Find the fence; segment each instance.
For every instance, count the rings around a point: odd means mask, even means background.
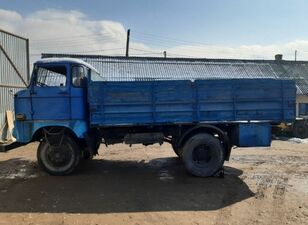
[[[18,91],[24,88],[28,85],[29,77],[29,43],[28,39],[19,36],[0,29],[0,144],[9,142],[11,135],[8,131],[8,124],[7,120],[6,111],[13,111],[13,104],[14,94]]]

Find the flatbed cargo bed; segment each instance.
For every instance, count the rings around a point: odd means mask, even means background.
[[[88,100],[90,108],[90,122],[91,126],[106,126],[149,125],[174,124],[218,122],[265,121],[273,123],[278,123],[281,121],[293,121],[295,113],[294,109],[296,92],[294,81],[286,80],[264,79],[217,79],[215,80],[197,80],[193,81],[185,80],[152,81],[116,82],[110,82],[94,81],[90,82],[88,90]]]

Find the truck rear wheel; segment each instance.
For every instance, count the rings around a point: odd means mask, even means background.
[[[190,174],[201,177],[206,177],[215,175],[222,167],[224,162],[224,149],[222,145],[218,139],[213,136],[209,134],[204,133],[202,134],[197,134],[193,136],[185,143],[183,148],[182,159],[187,170]]]
[[[54,144],[50,144],[47,140],[40,143],[37,153],[37,157],[38,163],[42,169],[43,169],[48,173],[52,175],[67,175],[72,173],[75,169],[79,163],[80,159],[80,150],[74,139],[68,136],[64,135],[61,142],[58,146]]]

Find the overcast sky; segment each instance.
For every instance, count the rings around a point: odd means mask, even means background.
[[[126,29],[131,28],[131,54],[141,56],[162,56],[162,52],[166,50],[169,57],[237,58],[272,59],[276,53],[283,53],[285,59],[294,60],[294,51],[298,49],[298,59],[308,60],[308,31],[307,27],[308,15],[308,0],[202,0],[114,0],[110,1],[98,0],[85,1],[77,0],[29,0],[25,1],[11,0],[0,0],[0,28],[22,35],[30,39],[32,59],[38,58],[41,52],[76,53],[115,55],[124,55]]]

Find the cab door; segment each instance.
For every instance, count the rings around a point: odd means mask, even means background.
[[[34,74],[34,79],[32,83],[31,91],[32,109],[32,115],[33,120],[69,120],[71,116],[70,97],[68,81],[68,74],[70,69],[68,65],[64,64],[53,64],[49,63],[47,64],[35,65]]]
[[[74,120],[87,120],[88,116],[87,92],[89,69],[82,65],[79,65],[75,64],[77,65],[72,65],[71,70],[71,87],[70,91],[71,99],[71,119]]]

